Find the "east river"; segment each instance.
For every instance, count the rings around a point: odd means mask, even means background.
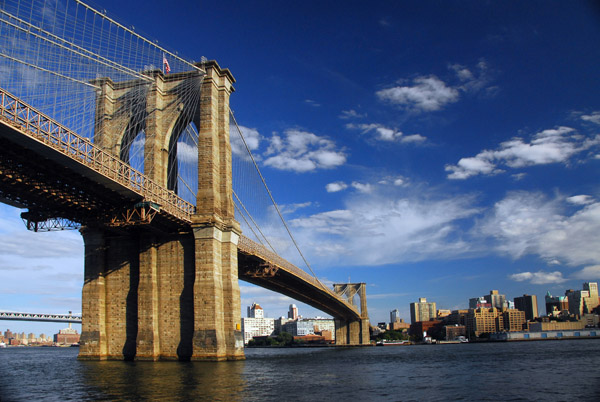
[[[145,362],[82,362],[76,360],[78,348],[0,348],[0,401],[300,401],[481,401],[549,401],[600,400],[600,339],[503,343],[372,347],[350,349],[340,348],[246,349],[246,361],[217,363]]]

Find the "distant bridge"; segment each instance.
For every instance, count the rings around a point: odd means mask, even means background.
[[[28,321],[41,322],[52,322],[65,323],[82,324],[82,317],[70,314],[45,314],[29,313],[7,312],[0,312],[0,320]]]

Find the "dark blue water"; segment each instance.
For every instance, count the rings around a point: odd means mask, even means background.
[[[14,348],[0,349],[0,398],[1,402],[20,401],[308,401],[452,401],[456,400],[501,401],[570,401],[577,400],[600,401],[600,340],[570,340],[534,342],[357,348],[246,349],[247,361],[214,363],[148,362],[81,362],[76,360],[78,350],[74,348]]]

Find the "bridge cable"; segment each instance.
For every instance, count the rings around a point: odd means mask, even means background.
[[[325,289],[329,290],[318,278],[302,252],[301,251],[287,224],[284,219],[282,214],[277,204],[274,199],[270,190],[267,185],[265,180],[245,139],[234,115],[233,111],[229,108],[230,115],[232,118],[246,149],[263,184],[274,206],[276,211],[284,226],[294,245],[304,262],[311,272],[319,284]]]

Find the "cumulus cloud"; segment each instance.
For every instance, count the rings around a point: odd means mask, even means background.
[[[295,129],[289,129],[284,132],[283,138],[276,134],[271,137],[269,146],[267,150],[264,154],[265,159],[264,164],[280,170],[288,170],[298,172],[304,172],[313,171],[319,169],[329,169],[343,165],[346,161],[346,155],[344,151],[336,146],[334,142],[326,138],[318,136],[312,133]]]
[[[410,86],[397,86],[390,88],[377,91],[376,95],[379,99],[409,110],[422,111],[435,111],[440,110],[448,104],[458,101],[459,97],[459,91],[448,85],[437,77],[433,75],[428,77],[424,76],[415,78]]]
[[[482,236],[494,239],[494,246],[497,251],[518,258],[530,254],[537,255],[547,260],[560,260],[571,266],[587,264],[597,264],[600,260],[600,205],[597,201],[586,205],[571,215],[564,214],[565,204],[563,197],[548,198],[542,194],[522,191],[510,193],[502,200],[496,203],[490,213],[477,223],[473,237]]]
[[[567,281],[562,275],[561,271],[547,272],[541,270],[537,272],[526,272],[509,275],[509,279],[519,282],[527,281],[533,284],[542,284],[561,283]]]
[[[371,184],[367,183],[362,183],[354,181],[351,184],[352,187],[362,193],[369,193],[373,191],[373,187]]]
[[[600,265],[592,265],[594,266],[589,266],[585,267],[581,270],[576,272],[571,276],[575,279],[590,280],[600,279]]]
[[[261,136],[259,132],[254,128],[250,128],[243,126],[239,126],[243,139],[242,138],[236,126],[234,125],[230,125],[230,142],[233,155],[234,154],[245,158],[248,157],[246,146],[247,145],[250,151],[257,151],[260,145]],[[246,144],[244,144],[244,139]]]
[[[346,189],[348,186],[347,184],[341,181],[337,181],[339,182],[333,182],[326,185],[326,191],[330,193],[334,192],[338,192]]]
[[[376,140],[389,142],[412,143],[424,142],[427,138],[419,134],[405,135],[399,130],[383,126],[383,125],[374,123],[368,124],[353,124],[351,123],[346,125],[347,128],[352,129],[357,129],[362,130],[362,133],[373,133]]]
[[[550,129],[537,133],[530,142],[526,142],[521,138],[514,138],[501,144],[497,150],[485,150],[473,157],[461,158],[456,165],[447,165],[445,169],[449,174],[448,179],[465,179],[479,174],[488,175],[500,173],[504,171],[500,166],[512,168],[520,168],[528,166],[556,163],[566,163],[575,155],[600,144],[600,135],[588,138],[577,133],[573,128],[561,126],[555,129]]]
[[[582,120],[591,122],[600,125],[600,111],[596,111],[591,114],[587,115],[582,115],[581,118]]]
[[[590,204],[594,202],[594,200],[591,196],[587,195],[575,195],[577,196],[568,197],[567,200],[569,203],[577,205],[585,205]]]

